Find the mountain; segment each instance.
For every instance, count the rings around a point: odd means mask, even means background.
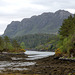
[[[6,30],[5,30],[3,35],[8,35],[6,36],[12,37],[21,36],[29,34],[33,34],[37,33],[35,34],[40,33],[55,34],[57,34],[60,27],[61,26],[64,19],[68,18],[69,15],[73,15],[69,12],[64,10],[59,10],[54,13],[50,12],[41,14],[42,15],[34,16],[30,17],[32,18],[24,18],[21,22],[17,21],[13,21],[7,26]]]

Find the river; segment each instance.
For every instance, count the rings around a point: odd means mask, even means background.
[[[32,60],[39,59],[50,56],[55,54],[55,52],[46,52],[34,51],[26,51],[25,54],[27,54],[29,58],[25,58],[28,60]]]
[[[36,59],[39,59],[46,57],[56,54],[54,52],[27,51],[25,52],[26,55],[29,56],[24,58],[21,57],[15,57],[15,56],[11,57],[12,58],[12,61],[0,61],[0,71],[2,74],[3,72],[6,73],[7,71],[23,71],[23,70],[29,70],[29,68],[27,68],[27,66],[35,65],[36,63],[35,61],[28,61],[28,60],[36,60]],[[26,67],[25,67],[26,66]]]

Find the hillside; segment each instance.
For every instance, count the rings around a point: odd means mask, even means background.
[[[62,25],[63,19],[67,18],[70,14],[71,15],[72,14],[67,11],[63,10],[59,10],[54,13],[50,12],[41,14],[42,15],[34,16],[30,17],[32,18],[24,18],[21,22],[17,21],[12,21],[7,27],[3,35],[8,35],[6,36],[12,37],[21,36],[29,34],[42,33],[53,34],[57,34],[60,27]]]
[[[56,35],[50,34],[32,34],[28,35],[30,34],[18,37],[13,38],[18,41],[20,45],[23,41],[25,45],[25,48],[29,48],[32,49],[40,45],[42,45],[46,43],[51,42],[51,40],[55,40],[56,41],[58,39]],[[50,46],[52,44],[54,44],[52,43],[50,44],[48,45]]]

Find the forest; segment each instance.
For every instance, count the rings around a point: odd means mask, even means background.
[[[0,52],[18,52],[23,50],[24,51],[23,49],[30,50],[28,49],[34,50],[42,51],[41,50],[47,51],[45,50],[50,51],[54,51],[56,47],[57,42],[59,39],[60,38],[56,35],[52,34],[32,34],[23,36],[20,37],[10,38],[7,36],[1,37],[0,35]]]
[[[24,48],[24,44],[22,43],[21,45],[15,40],[8,39],[10,38],[7,36],[1,37],[0,35],[0,52],[2,53],[3,52],[7,52],[12,53],[10,52],[15,53],[24,52],[25,51]]]
[[[68,18],[69,19],[65,19],[62,24],[61,29],[60,27],[59,32],[60,40],[58,41],[56,53],[58,55],[62,55],[66,57],[75,57],[75,15],[73,16],[70,15]]]
[[[42,50],[51,50],[49,49],[53,48],[54,50],[55,46],[54,49],[53,47],[54,42],[55,44],[56,42],[59,38],[58,39],[57,35],[51,34],[31,34],[29,35],[29,34],[24,36],[13,38],[16,40],[21,44],[23,42],[25,44],[25,48],[28,49]]]

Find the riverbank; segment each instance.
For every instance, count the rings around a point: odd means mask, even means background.
[[[24,60],[24,59],[20,61],[27,62],[37,62],[33,65],[27,66],[19,66],[16,68],[24,68],[24,70],[18,70],[20,69],[15,70],[7,69],[4,71],[3,70],[3,74],[0,74],[1,75],[75,75],[75,62],[73,61],[68,61],[56,59],[54,59],[54,56],[50,56],[45,58],[34,60]],[[20,62],[18,60],[15,61]]]
[[[38,60],[36,60],[36,64],[35,65],[30,67],[32,69],[26,73],[30,74],[28,73],[33,74],[46,75],[70,75],[68,74],[73,75],[75,75],[75,62],[73,61],[68,61],[56,59],[54,59],[54,56],[49,56],[49,57]]]
[[[26,58],[28,56],[26,54],[22,52],[23,53],[9,53],[5,52],[7,53],[0,53],[0,61],[14,61],[12,59],[13,57],[18,58]]]

